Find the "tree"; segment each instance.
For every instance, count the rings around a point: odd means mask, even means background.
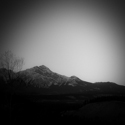
[[[24,62],[23,58],[20,58],[15,55],[9,50],[7,51],[6,51],[0,55],[0,68],[2,68],[4,72],[2,72],[3,76],[4,79],[7,84],[9,85],[10,89],[10,96],[9,101],[10,99],[9,103],[10,101],[10,125],[12,121],[12,98],[14,93],[13,88],[13,84],[15,81],[19,81],[20,79],[20,73],[14,73],[17,72],[21,71],[22,67],[24,63]]]
[[[15,76],[14,73],[14,72],[18,72],[21,71],[22,67],[24,63],[24,59],[22,58],[20,58],[15,55],[9,50],[7,51],[6,51],[0,55],[0,68],[6,69],[6,74],[5,72],[4,77],[7,83],[12,83],[12,82],[14,78],[14,77],[18,77],[17,75]]]

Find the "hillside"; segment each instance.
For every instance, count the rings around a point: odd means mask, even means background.
[[[14,88],[15,86],[15,90],[17,93],[28,94],[68,94],[75,94],[73,93],[80,94],[125,94],[125,86],[122,86],[115,83],[109,82],[101,82],[93,83],[81,80],[81,79],[76,76],[66,77],[68,76],[62,75],[61,75],[52,71],[47,67],[43,65],[41,66],[36,66],[32,68],[21,71],[17,73],[13,73],[12,71],[13,76],[15,77],[13,81],[12,82]],[[1,83],[2,83],[7,75],[6,72],[8,71],[5,69],[0,69],[0,75]],[[6,90],[9,88],[7,84],[6,84],[2,86],[5,86]],[[16,76],[18,76],[17,78],[16,80]]]

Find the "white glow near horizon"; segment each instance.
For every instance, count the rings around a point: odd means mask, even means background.
[[[100,15],[95,12],[91,12],[95,9],[90,10],[85,9],[83,10],[76,7],[75,9],[72,7],[68,8],[63,6],[62,9],[56,9],[50,10],[52,9],[46,8],[44,13],[40,16],[40,9],[38,12],[34,12],[31,16],[31,11],[28,18],[26,14],[24,16],[24,20],[18,18],[18,20],[14,22],[14,27],[12,33],[10,33],[9,37],[14,43],[9,45],[18,56],[24,57],[25,61],[25,65],[24,65],[23,69],[30,68],[37,65],[45,65],[53,71],[63,75],[72,76],[70,75],[75,75],[82,79],[91,82],[102,81],[106,81],[119,82],[119,84],[123,78],[122,73],[124,73],[122,68],[123,64],[123,60],[120,48],[121,48],[121,44],[119,44],[120,39],[119,34],[112,25],[110,18],[107,22],[104,16]]]

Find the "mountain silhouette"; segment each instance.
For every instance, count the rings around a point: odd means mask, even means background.
[[[52,71],[47,67],[43,65],[41,66],[36,66],[32,68],[28,69],[25,70],[20,72],[21,75],[25,75],[27,80],[27,81],[31,79],[36,86],[41,87],[49,87],[53,85],[61,86],[64,85],[75,86],[79,84],[80,85],[84,86],[84,85],[88,83],[84,81],[84,83],[82,80],[75,76],[68,77],[64,75],[61,75]],[[79,83],[82,82],[82,84]]]
[[[23,88],[25,91],[29,91],[33,93],[44,94],[60,94],[77,93],[111,93],[118,94],[125,93],[125,86],[119,85],[115,83],[109,82],[101,82],[93,83],[81,80],[81,79],[76,76],[67,77],[67,76],[56,73],[52,71],[47,67],[44,65],[40,65],[42,66],[37,66],[21,71],[17,73],[12,73],[15,75],[19,74],[21,78],[24,81],[25,85]],[[0,69],[0,76],[2,80],[5,75],[6,75],[7,70],[5,69]]]

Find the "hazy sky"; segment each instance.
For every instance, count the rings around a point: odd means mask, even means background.
[[[125,4],[114,0],[112,1],[109,0],[104,2],[100,1],[89,0],[89,3],[84,0],[69,0],[61,2],[61,0],[54,1],[52,0],[48,1],[28,0],[19,0],[15,1],[13,0],[9,1],[5,1],[1,1],[1,21],[0,25],[1,29],[1,46],[0,51],[11,50],[17,55],[24,58],[25,62],[23,69],[30,68],[34,66],[46,65],[48,67],[53,71],[66,76],[76,75],[83,80],[91,82],[109,81],[114,82],[125,85],[125,34],[125,23],[124,25],[125,17]]]

